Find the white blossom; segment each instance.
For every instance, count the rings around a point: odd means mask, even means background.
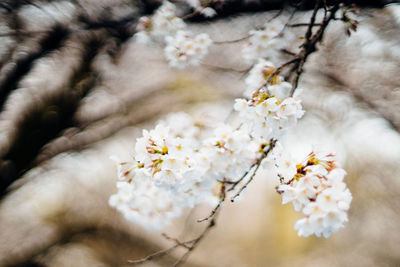
[[[110,206],[114,207],[122,213],[126,219],[143,227],[150,230],[159,230],[170,224],[173,219],[181,214],[182,207],[175,204],[174,201],[174,197],[170,191],[158,187],[154,185],[149,177],[143,175],[130,182],[117,182],[118,193],[111,196],[109,200]]]
[[[200,13],[205,17],[209,18],[213,17],[218,14],[217,13],[214,8],[209,7],[205,7],[200,10]]]
[[[302,211],[305,217],[296,222],[295,228],[300,236],[306,237],[313,234],[320,236],[328,237],[334,232],[338,231],[344,224],[347,220],[347,213],[349,209],[352,198],[350,191],[342,181],[346,173],[343,169],[339,167],[332,154],[321,156],[311,153],[308,157],[305,162],[296,165],[297,171],[295,175],[286,183],[281,184],[277,189],[282,195],[282,203],[285,204],[292,202],[296,211]]]
[[[138,32],[134,36],[137,41],[144,43],[148,43],[152,41],[156,41],[163,42],[165,37],[176,34],[180,30],[186,29],[186,25],[183,20],[176,15],[176,9],[175,5],[165,0],[162,5],[158,8],[152,17],[141,17],[138,24],[137,28]]]
[[[243,49],[243,56],[248,63],[254,63],[257,59],[262,58],[266,58],[271,56],[271,52],[277,47],[279,41],[278,38],[279,33],[283,26],[278,26],[273,23],[268,24],[264,25],[263,29],[257,30],[251,30],[249,33],[250,36],[249,41]]]
[[[266,23],[261,29],[253,30],[249,32],[250,37],[248,42],[245,46],[242,51],[243,56],[248,63],[253,64],[260,58],[267,58],[270,60],[275,60],[278,56],[278,49],[284,48],[284,45],[291,41],[294,37],[293,33],[289,31],[289,29],[284,27],[284,23],[276,20],[271,22]]]
[[[255,138],[268,140],[273,137],[276,138],[282,135],[285,130],[295,125],[298,119],[304,115],[300,100],[294,97],[287,97],[283,99],[278,98],[269,92],[268,86],[260,89],[254,92],[250,100],[240,99],[236,99],[234,109],[239,112],[239,117],[241,118],[241,122],[249,128],[251,136]],[[279,91],[278,85],[283,84],[286,88],[286,82],[281,82],[280,84],[276,83],[274,90]],[[282,91],[287,90],[283,87]]]
[[[189,65],[193,65],[196,66],[200,64],[200,60],[208,53],[208,48],[212,42],[208,35],[204,33],[193,37],[190,32],[182,31],[178,31],[175,36],[167,36],[166,41],[167,45],[164,51],[170,66],[182,69],[183,68]]]
[[[256,157],[258,149],[258,144],[250,138],[248,131],[244,128],[236,130],[227,125],[223,125],[223,126],[216,128],[213,137],[205,140],[205,148],[202,150],[205,156],[210,159],[212,171],[216,177],[221,177],[227,180],[232,181],[236,180],[242,176],[250,167],[254,161]]]
[[[243,95],[247,98],[252,98],[254,92],[259,90],[264,87],[268,87],[270,94],[275,96],[280,99],[285,99],[283,98],[289,97],[290,92],[292,88],[291,83],[285,82],[283,77],[279,75],[275,75],[272,77],[270,77],[276,69],[273,63],[260,58],[256,64],[251,69],[248,76],[245,80],[246,86],[246,90]],[[268,79],[270,81],[267,83]]]

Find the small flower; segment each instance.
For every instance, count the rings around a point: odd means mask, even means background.
[[[175,37],[169,36],[166,37],[166,41],[167,45],[164,51],[170,66],[175,67],[181,69],[189,65],[193,65],[195,66],[200,64],[200,60],[208,53],[208,48],[212,42],[208,35],[203,33],[196,36],[192,37],[191,33],[183,31],[178,31]]]
[[[279,39],[279,32],[283,26],[279,27],[271,23],[272,24],[266,24],[263,29],[257,30],[253,30],[249,32],[250,36],[249,41],[245,47],[242,52],[245,59],[248,63],[254,63],[257,59],[270,57],[273,51],[277,46],[279,42],[278,37]]]
[[[217,13],[213,8],[207,7],[205,8],[203,8],[200,12],[203,16],[209,18],[214,17]]]

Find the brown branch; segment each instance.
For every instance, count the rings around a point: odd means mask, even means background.
[[[310,24],[308,23],[297,23],[295,24],[288,24],[287,27],[292,27],[290,28],[299,27],[309,27]],[[312,27],[321,26],[321,24],[320,23],[316,23],[312,25],[314,26]]]
[[[246,177],[253,167],[257,165],[258,161],[258,160],[250,166],[249,170],[248,170],[239,178],[240,179],[234,182],[227,182],[232,185],[231,186],[228,190],[227,188],[227,192],[233,191],[238,184],[243,181],[245,177]]]
[[[297,54],[293,52],[292,52],[287,49],[283,48],[284,49],[280,49],[280,52],[287,54],[291,56],[295,56]]]
[[[221,182],[223,183],[221,188],[220,197],[219,203],[216,206],[211,212],[210,215],[202,219],[197,220],[197,222],[201,222],[206,221],[214,217],[215,215],[221,207],[223,202],[224,202],[226,197],[225,186],[225,182]]]
[[[317,13],[321,6],[321,0],[318,0],[315,5],[311,16],[310,21],[307,25],[308,27],[305,34],[304,42],[300,46],[300,51],[296,54],[292,53],[288,51],[294,57],[281,65],[277,68],[273,72],[264,83],[258,90],[259,90],[268,85],[276,75],[279,75],[282,71],[282,70],[292,64],[292,66],[286,78],[292,78],[292,89],[289,96],[293,96],[294,93],[298,86],[299,79],[303,71],[303,67],[309,55],[316,51],[317,51],[317,43],[321,42],[325,31],[329,23],[333,20],[335,20],[335,15],[339,8],[342,1],[337,1],[331,9],[327,9],[324,5],[324,16],[321,23],[315,23]],[[313,34],[313,27],[317,27],[315,26],[319,26],[318,30]],[[287,52],[287,50],[283,50],[282,52]],[[292,15],[295,13],[293,11]],[[285,26],[289,24],[285,24]]]
[[[162,236],[166,239],[172,241],[174,241],[176,244],[188,249],[189,249],[189,246],[188,245],[183,243],[176,238],[171,237],[165,233],[162,233]]]
[[[265,82],[263,86],[262,87],[270,83],[271,81],[274,77],[275,76],[280,74],[284,68],[301,60],[297,53],[292,59],[284,63],[277,68],[275,70],[268,78]]]
[[[322,21],[321,25],[315,34],[312,34],[312,29],[315,23],[315,17],[317,12],[320,5],[320,1],[318,1],[315,6],[306,35],[305,36],[305,42],[303,43],[302,48],[298,55],[300,59],[299,63],[294,65],[291,71],[295,71],[295,77],[292,83],[293,86],[290,95],[293,95],[295,90],[296,90],[298,85],[299,79],[303,71],[303,67],[309,55],[317,50],[316,46],[322,39],[325,31],[330,22],[335,18],[336,13],[339,8],[341,2],[339,0],[330,10],[324,9],[324,17]]]
[[[309,25],[307,29],[307,31],[305,35],[305,39],[308,40],[309,40],[312,34],[312,29],[315,23],[316,16],[318,11],[321,4],[321,0],[317,0],[315,4],[313,12],[311,16]]]
[[[267,22],[270,22],[278,17],[282,14],[284,9],[282,7],[280,10],[269,19],[268,20]]]

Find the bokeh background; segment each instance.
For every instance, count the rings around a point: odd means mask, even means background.
[[[3,0],[0,4],[0,234],[0,266],[128,266],[127,260],[140,258],[173,244],[161,236],[161,232],[149,232],[129,222],[107,204],[109,196],[115,192],[116,166],[108,157],[115,154],[122,159],[132,158],[135,141],[143,128],[151,129],[156,121],[170,112],[186,111],[198,119],[222,120],[230,113],[234,98],[241,96],[245,88],[243,71],[248,68],[240,54],[245,41],[213,46],[203,65],[179,71],[168,68],[161,46],[136,44],[131,38],[138,18],[152,11],[160,2],[117,0],[25,1]],[[339,21],[330,25],[319,51],[310,57],[300,83],[306,115],[282,142],[295,154],[303,154],[315,147],[336,151],[340,161],[348,173],[346,180],[353,195],[353,200],[347,226],[328,239],[298,237],[293,227],[298,216],[290,205],[282,206],[280,197],[274,189],[279,179],[261,170],[240,201],[224,206],[217,224],[191,256],[185,266],[400,266],[400,5],[383,1],[360,1],[359,30],[350,37],[346,36],[343,24]],[[286,22],[293,9],[282,1],[229,1],[218,10],[222,15],[208,22],[196,17],[188,25],[193,32],[206,32],[216,41],[239,39],[277,14],[277,9],[285,8],[277,19]],[[183,240],[196,236],[204,225],[195,221],[209,214],[211,207],[201,206],[187,212],[163,232]],[[168,266],[183,253],[180,249],[162,259],[149,262],[144,266]],[[307,22],[310,15],[309,2],[293,16],[292,23]],[[305,28],[295,28],[293,33],[300,38]],[[178,3],[182,12],[188,11],[184,4]],[[296,50],[296,42],[287,48]],[[282,54],[282,63],[287,55]]]

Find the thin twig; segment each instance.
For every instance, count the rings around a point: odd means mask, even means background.
[[[239,183],[241,183],[248,174],[252,169],[252,168],[258,164],[259,160],[258,160],[250,166],[249,170],[246,171],[241,177],[241,178],[234,182],[229,182],[231,185],[229,189],[227,189],[227,192],[233,191]]]
[[[288,24],[287,27],[292,27],[290,28],[299,27],[307,27],[311,24],[307,23],[297,23],[295,24]],[[316,23],[312,25],[314,26],[312,27],[321,26],[321,24],[320,23]]]
[[[197,222],[201,222],[206,221],[214,217],[215,215],[221,207],[223,202],[224,202],[226,197],[225,190],[225,184],[223,184],[221,190],[221,196],[219,202],[216,206],[211,212],[210,215],[202,219],[197,220]]]
[[[203,231],[197,238],[193,240],[193,244],[192,245],[180,259],[171,266],[176,267],[185,262],[192,252],[197,246],[199,243],[215,225],[216,220],[218,213],[217,211],[213,216],[206,228]]]
[[[330,21],[334,19],[335,15],[338,10],[340,6],[341,1],[336,2],[336,3],[332,8],[328,10],[324,9],[324,17],[319,28],[314,35],[312,33],[312,29],[315,24],[315,19],[318,9],[320,5],[320,1],[317,1],[314,9],[313,14],[310,20],[310,23],[305,36],[305,40],[300,51],[297,56],[300,58],[299,62],[293,66],[292,70],[295,74],[295,78],[293,80],[292,84],[293,86],[290,95],[292,96],[297,88],[300,77],[303,71],[303,67],[309,55],[317,50],[316,46],[322,39],[325,31]]]
[[[268,18],[267,22],[270,22],[278,17],[282,14],[284,9],[282,7],[280,10],[269,19]]]
[[[293,52],[292,52],[287,49],[283,48],[284,49],[280,49],[281,52],[287,54],[291,56],[295,56],[297,54]]]
[[[149,261],[153,260],[153,259],[161,257],[168,254],[175,249],[180,246],[182,246],[178,244],[175,244],[175,245],[171,247],[157,252],[147,256],[144,258],[137,260],[128,260],[128,263],[133,264],[141,264],[146,262]]]
[[[266,158],[268,155],[274,148],[277,141],[277,140],[273,139],[275,140],[271,140],[270,144],[268,148],[263,154],[258,161],[254,170],[252,174],[247,181],[238,191],[231,199],[231,202],[235,202],[233,201],[243,192],[252,181],[254,178],[258,170],[261,165],[262,160]]]
[[[268,85],[275,76],[280,74],[284,68],[290,65],[295,63],[301,59],[297,56],[299,55],[297,53],[292,59],[284,63],[274,70],[272,73],[260,88],[260,89],[265,86]]]
[[[252,181],[254,178],[261,164],[261,161],[259,161],[254,170],[252,174],[248,180],[239,190],[231,199],[231,202],[234,202],[235,200]],[[263,158],[265,158],[264,156]]]
[[[280,32],[278,36],[281,36],[285,30],[288,26],[288,25],[293,18],[297,10],[297,8],[295,8],[290,15],[287,21],[284,26]]]
[[[212,218],[215,214],[221,207],[223,202],[224,202],[225,198],[224,200],[220,200],[216,207],[211,211],[210,215],[204,218],[196,220],[198,221],[196,222],[201,222],[206,221]]]
[[[188,249],[189,247],[189,246],[183,243],[176,238],[171,237],[166,234],[167,233],[162,233],[162,236],[166,239],[172,241],[174,241],[176,244]]]

